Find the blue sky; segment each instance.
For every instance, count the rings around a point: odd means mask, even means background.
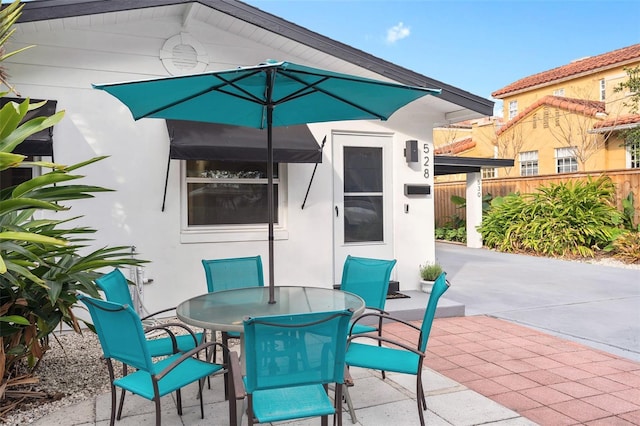
[[[596,55],[640,42],[640,1],[574,0],[555,1],[551,0],[452,0],[446,1],[426,0],[243,0],[247,3],[316,32],[404,67],[491,100],[491,93],[521,78],[566,64],[576,59]]]

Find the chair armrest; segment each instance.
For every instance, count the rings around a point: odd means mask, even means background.
[[[161,324],[146,328],[144,331],[145,334],[149,333],[153,331],[162,331],[166,333],[171,340],[173,353],[177,353],[179,352],[178,348],[177,341],[175,334],[170,329],[170,324]]]
[[[162,379],[165,375],[169,373],[180,364],[187,359],[192,357],[202,351],[203,351],[212,346],[219,346],[226,350],[226,347],[220,343],[216,342],[205,342],[194,348],[188,351],[181,354],[179,358],[176,359],[158,374],[156,376],[158,380]],[[206,362],[205,360],[200,362]]]
[[[151,331],[158,330],[163,330],[167,332],[170,336],[174,345],[174,353],[177,353],[177,342],[175,338],[175,334],[169,330],[169,327],[174,327],[179,328],[185,331],[193,338],[194,343],[194,347],[198,346],[199,342],[195,332],[189,327],[182,323],[176,322],[170,322],[148,327],[144,329],[145,334]]]
[[[420,331],[420,327],[417,326],[399,318],[393,317],[384,311],[380,313],[374,312],[365,313],[361,315],[352,321],[349,331],[349,335],[351,336],[354,325],[356,324],[364,318],[373,317],[378,318],[380,325],[384,321],[394,322],[403,324],[415,330]]]
[[[153,317],[159,314],[172,311],[176,309],[175,307],[169,307],[171,308],[166,308],[155,312],[151,314],[145,316],[141,318],[141,320],[145,320]]]
[[[235,392],[235,399],[240,400],[244,399],[246,395],[246,391],[244,386],[244,382],[242,378],[242,372],[238,354],[234,351],[229,351],[229,369],[231,376],[231,383],[233,383],[233,388]]]
[[[399,347],[408,351],[410,351],[420,356],[425,356],[425,353],[417,349],[399,341],[394,340],[386,338],[387,337],[367,335],[369,336],[355,335],[348,338],[347,345],[347,352],[350,343],[354,340],[360,338],[364,338],[381,342],[386,343],[393,346]]]

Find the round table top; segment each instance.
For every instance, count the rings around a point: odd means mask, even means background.
[[[276,303],[269,305],[269,287],[251,287],[208,293],[187,300],[179,304],[176,309],[177,317],[187,324],[207,329],[243,332],[243,320],[247,317],[294,314],[349,309],[354,310],[354,318],[364,312],[365,304],[364,300],[355,294],[334,289],[311,287],[289,286],[275,286],[274,291]]]

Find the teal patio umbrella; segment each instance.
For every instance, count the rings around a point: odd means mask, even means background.
[[[156,118],[216,123],[266,129],[268,190],[267,194],[269,259],[269,303],[274,303],[274,272],[273,263],[274,224],[272,127],[277,126],[287,126],[318,122],[353,120],[386,120],[399,108],[423,96],[440,94],[440,90],[409,86],[386,82],[309,67],[287,62],[269,61],[260,65],[206,73],[108,84],[93,84],[94,88],[106,91],[117,98],[129,108],[135,120],[143,118]]]

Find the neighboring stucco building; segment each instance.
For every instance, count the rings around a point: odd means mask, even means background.
[[[629,79],[628,70],[640,66],[640,43],[607,53],[574,61],[566,65],[526,77],[493,92],[492,96],[503,101],[504,118],[491,120],[484,119],[473,122],[465,140],[445,140],[442,145],[437,142],[442,138],[434,135],[436,154],[452,151],[448,155],[501,157],[515,159],[515,167],[484,172],[483,177],[523,176],[553,174],[580,171],[596,171],[640,168],[639,144],[625,144],[620,135],[620,130],[640,126],[640,116],[626,105],[630,95],[628,90],[616,91],[616,87]],[[446,129],[437,131],[446,135]]]
[[[275,232],[275,285],[303,285],[329,287],[339,281],[346,254],[399,260],[391,278],[400,282],[400,290],[418,289],[418,265],[435,260],[433,195],[407,193],[407,186],[423,189],[433,185],[434,165],[432,136],[434,123],[463,121],[491,115],[494,102],[398,66],[235,0],[137,0],[51,0],[27,3],[8,49],[13,50],[29,45],[37,46],[3,62],[21,96],[55,101],[57,110],[66,110],[66,117],[54,127],[49,149],[56,162],[71,164],[104,154],[109,157],[82,170],[87,183],[117,190],[94,199],[74,202],[71,214],[84,216],[77,224],[86,224],[99,229],[94,246],[132,245],[149,264],[145,266],[146,277],[154,280],[145,290],[146,303],[152,311],[207,291],[200,259],[261,255],[267,268],[267,225],[261,215],[263,179],[253,179],[256,165],[245,159],[180,157],[174,144],[193,138],[222,139],[221,128],[192,125],[190,134],[183,127],[157,119],[134,120],[125,106],[108,94],[91,88],[91,84],[144,79],[254,65],[272,58],[354,75],[443,90],[441,95],[422,98],[401,109],[386,122],[364,121],[323,123],[306,125],[299,137],[311,142],[310,156],[304,159],[283,156],[278,168],[277,217]],[[369,188],[345,188],[345,174],[358,172],[351,161],[369,162]],[[408,141],[415,141],[416,159],[404,152]],[[240,188],[243,194],[230,194]]]

